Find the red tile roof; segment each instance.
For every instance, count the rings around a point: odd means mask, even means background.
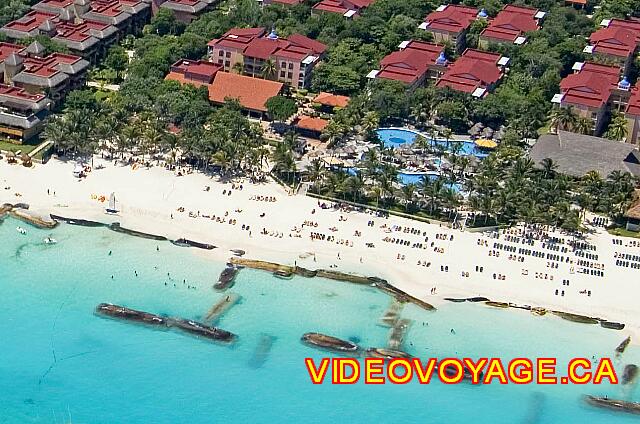
[[[215,48],[227,49],[231,48],[241,52],[246,56],[265,60],[272,56],[277,57],[292,59],[300,61],[311,55],[320,56],[326,51],[327,46],[322,43],[299,34],[294,34],[287,38],[271,38],[265,36],[266,32],[265,28],[256,28],[242,29],[234,28],[228,32],[219,39],[215,39],[209,42],[208,45]]]
[[[348,96],[337,95],[330,93],[324,92],[320,92],[313,100],[313,102],[318,103],[322,105],[334,107],[339,107],[343,108],[347,106],[350,100]]]
[[[622,57],[627,57],[633,54],[640,43],[640,20],[626,20],[612,19],[607,27],[599,29],[590,36],[590,44],[594,46],[594,52],[599,53]]]
[[[197,87],[212,83],[217,72],[221,69],[220,65],[205,61],[197,61],[182,59],[172,65],[170,73],[164,79],[177,81],[181,83],[188,83],[196,86]]]
[[[4,42],[0,42],[0,62],[4,61],[11,53],[17,53],[22,50],[25,49],[25,46],[9,43]]]
[[[436,11],[431,13],[425,18],[425,22],[428,23],[427,30],[433,30],[444,31],[456,34],[467,29],[476,18],[478,10],[475,8],[459,5],[448,4],[442,11]]]
[[[564,103],[579,105],[598,108],[608,102],[612,89],[616,88],[620,78],[620,68],[615,66],[607,66],[589,62],[584,64],[581,70],[564,78],[560,84],[561,91],[564,95],[561,102]]]
[[[212,47],[219,46],[221,47],[232,48],[243,50],[248,44],[252,40],[265,34],[266,30],[265,28],[233,28],[218,39],[213,39],[207,44]]]
[[[327,120],[319,118],[314,118],[307,116],[301,116],[295,124],[297,128],[319,132],[323,131],[329,123]]]
[[[538,9],[520,6],[508,5],[502,9],[494,19],[490,22],[488,27],[481,33],[481,36],[489,38],[512,42],[525,33],[531,31],[539,30],[538,21],[533,17],[538,13]]]
[[[637,117],[640,117],[640,89],[636,85],[631,91],[631,97],[628,105],[626,111],[627,114]]]
[[[238,99],[241,105],[246,109],[263,112],[267,112],[265,104],[268,99],[278,95],[281,91],[283,87],[282,83],[239,75],[230,73],[218,72],[215,77],[213,83],[209,85],[209,100],[215,103],[222,104],[227,98]]]
[[[444,51],[444,47],[429,43],[412,40],[403,50],[397,51],[390,54],[381,60],[381,69],[377,75],[378,78],[382,78],[400,81],[411,84],[423,77],[428,71],[430,66],[435,65],[437,57]]]
[[[498,65],[501,55],[472,49],[467,49],[459,59],[455,61],[438,81],[436,85],[439,87],[449,87],[455,90],[468,93],[472,93],[479,88],[486,88],[490,85],[495,84],[502,76],[502,71]]]
[[[343,14],[350,10],[359,11],[369,6],[375,2],[375,0],[322,0],[311,8],[315,10],[326,12]]]
[[[57,15],[50,13],[41,12],[41,11],[32,10],[21,18],[11,22],[7,23],[4,27],[5,28],[26,33],[30,32],[36,29],[43,23],[48,20],[57,18]]]
[[[13,97],[17,99],[30,101],[35,102],[42,100],[46,97],[44,94],[31,94],[27,92],[24,88],[6,85],[0,83],[0,95],[4,96]]]

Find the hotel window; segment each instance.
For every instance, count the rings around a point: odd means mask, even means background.
[[[281,67],[284,68],[286,68],[286,62],[282,61],[281,63]]]
[[[219,59],[218,62],[219,65],[222,65],[223,63],[223,59]]]
[[[286,73],[285,72],[283,69],[280,73],[280,77],[283,78],[284,78]]]
[[[293,69],[293,63],[289,63],[289,68],[290,70]]]
[[[231,52],[226,52],[226,57],[229,58],[231,57]]]
[[[292,72],[288,72],[288,76],[287,77],[288,79],[292,79],[293,78],[293,74]]]
[[[224,56],[224,52],[222,51],[220,51],[219,53],[219,57],[220,55],[221,57]]]

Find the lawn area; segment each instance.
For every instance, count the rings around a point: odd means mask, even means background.
[[[27,154],[36,148],[38,144],[14,144],[5,140],[0,140],[0,151],[10,151],[14,152],[21,151]]]
[[[635,232],[629,231],[623,228],[615,228],[611,229],[606,230],[611,234],[617,236],[623,237],[640,238],[640,234],[639,232]]]

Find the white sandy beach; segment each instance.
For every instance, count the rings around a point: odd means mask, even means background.
[[[348,212],[319,208],[317,199],[301,195],[289,196],[282,187],[273,182],[257,185],[242,181],[243,190],[231,190],[233,184],[240,185],[240,180],[224,184],[198,172],[180,177],[160,167],[135,169],[95,159],[106,168],[94,170],[86,179],[79,180],[72,175],[74,163],[52,159],[48,164],[27,168],[0,162],[0,203],[29,203],[33,211],[107,222],[119,221],[123,227],[175,238],[183,237],[219,246],[212,251],[191,250],[223,261],[230,256],[229,249],[244,249],[246,258],[266,260],[314,269],[335,266],[341,271],[380,276],[395,286],[436,306],[444,302],[443,297],[484,296],[493,300],[535,306],[587,315],[624,323],[628,326],[620,333],[620,338],[640,335],[640,316],[638,304],[640,269],[615,266],[615,251],[640,256],[640,247],[625,246],[630,239],[614,238],[600,227],[586,240],[597,247],[598,262],[604,264],[604,278],[578,273],[578,258],[571,251],[564,253],[543,249],[540,240],[533,246],[492,239],[486,234],[463,232],[392,216],[385,219],[368,213]],[[571,261],[559,263],[557,268],[548,268],[549,259],[514,254],[524,259],[509,260],[511,253],[501,250],[499,257],[489,255],[495,242],[569,257]],[[110,192],[116,192],[119,212],[117,216],[104,214],[106,204],[92,198],[92,194],[109,197]],[[311,240],[311,232],[335,237],[332,241]],[[383,241],[386,237],[409,241],[409,247]],[[223,223],[204,217],[189,218],[189,213],[225,218]],[[252,200],[257,195],[276,197],[276,202]],[[505,320],[512,313],[529,313],[512,310],[504,313]],[[306,221],[317,223],[317,227],[302,224]],[[622,245],[614,245],[613,239],[622,240]],[[504,280],[494,278],[494,274],[506,276]],[[558,237],[570,240],[569,236],[558,233]],[[411,247],[415,243],[422,243],[423,248]],[[476,266],[484,267],[482,272],[476,271]],[[563,285],[563,280],[569,280],[569,286]],[[403,230],[390,230],[399,225]],[[412,227],[413,233],[403,231]],[[185,212],[176,211],[184,206]]]

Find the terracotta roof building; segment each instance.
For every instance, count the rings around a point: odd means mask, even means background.
[[[584,63],[578,62],[573,65],[574,72],[563,79],[560,84],[560,93],[554,96],[552,102],[557,104],[561,107],[571,107],[581,116],[592,120],[594,134],[600,134],[604,128],[609,113],[612,109],[625,110],[630,94],[630,85],[625,79],[621,79],[621,69],[617,66],[609,66],[590,62]]]
[[[440,6],[433,12],[426,16],[425,21],[418,27],[432,34],[436,43],[442,43],[449,42],[456,46],[456,51],[460,52],[464,50],[466,43],[466,34],[473,21],[477,18],[478,12],[476,8],[460,5],[449,4]]]
[[[347,96],[343,96],[325,92],[320,92],[313,100],[313,102],[325,106],[332,108],[338,107],[345,108],[348,104],[351,99]]]
[[[606,19],[601,22],[602,28],[592,34],[589,39],[589,45],[584,48],[584,53],[592,54],[613,62],[623,67],[623,72],[627,75],[631,63],[640,44],[640,19],[634,18],[628,20],[612,19]]]
[[[0,133],[4,137],[22,142],[27,140],[38,134],[42,130],[43,122],[48,114],[51,101],[43,94],[30,94],[23,88],[6,85],[0,83]]]
[[[486,48],[490,42],[522,44],[526,41],[526,32],[536,31],[540,28],[540,24],[546,13],[533,8],[521,6],[506,5],[498,14],[495,18],[490,21],[488,27],[484,29],[480,35],[479,44],[482,48]]]
[[[267,112],[266,105],[267,100],[280,94],[284,85],[279,82],[272,81],[229,73],[222,72],[218,72],[215,77],[213,83],[208,86],[209,96],[209,100],[215,104],[223,104],[226,99],[237,99],[245,110],[260,116]]]
[[[208,43],[208,50],[209,60],[220,65],[226,72],[239,71],[247,75],[255,77],[266,77],[299,88],[307,87],[310,82],[313,69],[324,55],[328,46],[300,34],[294,34],[286,38],[279,38],[274,29],[268,34],[265,28],[251,28],[245,29],[235,28],[230,30],[218,39],[214,39]],[[270,74],[266,74],[267,70],[265,67],[269,62],[272,66]]]
[[[427,79],[437,79],[446,71],[448,62],[444,53],[444,46],[418,41],[413,40],[409,41],[403,41],[399,46],[399,50],[388,55],[380,61],[380,69],[371,71],[367,76],[369,78],[388,79],[402,82],[408,85],[409,89],[413,89],[423,85]]]
[[[303,135],[308,136],[312,138],[319,138],[322,132],[327,126],[330,122],[328,120],[306,116],[301,116],[294,121],[294,126],[298,132],[299,132]]]
[[[358,16],[362,10],[374,3],[376,0],[321,0],[312,7],[312,13],[333,13],[340,14],[347,18],[353,18]]]
[[[454,62],[436,83],[436,87],[448,87],[454,90],[470,94],[474,97],[481,98],[491,91],[500,80],[504,74],[506,66],[509,62],[509,58],[501,56],[500,54],[471,49],[467,49],[460,58]]]

